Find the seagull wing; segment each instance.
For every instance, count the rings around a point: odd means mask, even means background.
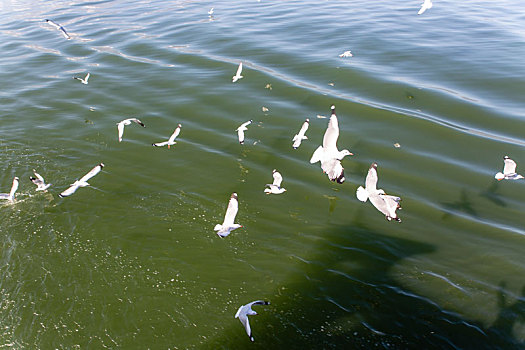
[[[238,317],[240,321],[243,325],[245,328],[247,334],[253,342],[253,338],[251,332],[251,328],[249,323],[248,316],[246,313],[241,313]]]
[[[302,138],[305,137],[305,134],[308,129],[309,125],[309,121],[308,120],[304,122],[300,130],[298,135]]]
[[[19,184],[18,178],[15,177],[15,179],[13,181],[11,189],[9,194],[10,198],[14,198],[14,194],[15,194],[18,188]]]
[[[169,144],[169,141],[164,141],[166,142],[153,143],[153,146],[160,147],[165,146]]]
[[[61,28],[60,27],[60,25],[59,25],[55,22],[51,20],[47,19],[45,21],[49,24],[56,28],[57,29]]]
[[[238,211],[238,203],[237,194],[234,192],[231,196],[224,219],[223,226],[224,227],[232,226],[234,223],[234,221]]]
[[[373,163],[369,169],[365,182],[365,189],[370,193],[376,190],[377,188],[378,177],[377,172],[377,164]]]
[[[328,126],[325,132],[323,140],[323,147],[325,151],[330,153],[334,153],[338,152],[336,144],[339,136],[339,130],[337,116],[333,113],[329,121]]]
[[[118,130],[118,137],[120,143],[122,140],[125,124],[124,126],[124,121],[122,121],[117,124]]]
[[[240,125],[238,129],[247,130],[247,126],[251,124],[252,122],[252,120],[250,120]]]
[[[87,73],[86,78],[85,76],[84,80],[86,83],[87,85],[88,81],[89,77],[90,77],[90,73]]]
[[[168,142],[171,143],[173,143],[176,138],[177,138],[180,133],[181,127],[177,127],[174,132],[170,137]]]
[[[243,143],[245,138],[244,134],[244,130],[246,129],[239,128],[237,129],[238,135],[239,143]]]
[[[72,184],[70,187],[58,195],[61,197],[66,197],[71,195],[80,187],[76,184]]]
[[[96,175],[101,171],[105,164],[101,163],[100,164],[96,166],[80,179],[79,182],[86,182],[90,179]]]
[[[240,77],[242,72],[243,66],[241,61],[240,63],[237,70],[236,75],[236,76]]]
[[[140,121],[139,119],[135,118],[129,118],[131,119],[127,119],[138,124],[142,126],[143,127],[145,127],[145,124]]]
[[[34,174],[37,179],[42,183],[45,183],[44,178],[39,174],[35,171],[34,170]],[[35,182],[34,180],[33,182]]]
[[[512,159],[508,158],[507,157],[504,161],[504,167],[503,172],[505,175],[510,174],[512,174],[516,172],[516,164]]]
[[[65,38],[70,39],[70,37],[68,33],[66,31],[64,27],[60,26],[59,30],[61,31]]]
[[[283,179],[281,174],[279,172],[275,171],[273,174],[273,185],[274,185],[280,188],[281,184]]]

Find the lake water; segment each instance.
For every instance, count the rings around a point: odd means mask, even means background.
[[[502,169],[505,154],[518,162],[518,172],[525,173],[525,10],[513,1],[438,1],[421,16],[416,15],[423,1],[386,2],[368,1],[54,1],[4,0],[0,2],[0,192],[8,192],[14,176],[21,177],[15,203],[0,204],[0,348],[27,349],[450,349],[511,349],[525,346],[525,181],[495,181],[494,174]],[[332,103],[337,107],[340,130],[338,146],[356,154],[342,160],[347,181],[341,185],[331,182],[309,158],[323,139]],[[378,162],[379,187],[402,198],[401,223],[390,222],[369,203],[358,202],[355,193],[372,162]],[[212,228],[222,222],[231,192],[239,193],[238,229],[222,240]],[[259,315],[250,317],[255,343],[251,343],[239,321],[234,316],[239,306],[260,298],[272,304],[253,307]],[[71,197],[61,199],[57,194],[102,161],[105,169]],[[267,196],[263,192],[265,184],[272,181],[272,169],[280,170],[287,193]],[[123,142],[118,143],[116,123],[131,116],[141,119],[147,127],[126,126]],[[34,168],[52,185],[47,193],[37,192],[28,178]],[[291,140],[307,117],[311,120],[307,139],[294,151]],[[152,147],[151,143],[166,140],[180,122],[181,134],[172,149]],[[238,143],[235,128],[251,118],[244,146]],[[68,40],[44,20],[49,18],[65,27],[72,39]],[[243,79],[231,83],[239,62],[244,62]],[[88,86],[71,78],[91,73]],[[354,57],[338,57],[349,49]]]

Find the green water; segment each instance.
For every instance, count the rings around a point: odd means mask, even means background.
[[[525,340],[524,239],[525,181],[495,181],[494,174],[503,168],[503,155],[511,156],[525,174],[524,135],[525,12],[509,1],[434,2],[434,7],[418,17],[419,1],[400,3],[313,1],[208,2],[200,1],[37,1],[0,1],[0,165],[0,192],[8,192],[14,175],[21,178],[15,202],[0,204],[0,348],[29,349],[235,349],[254,348],[339,349],[520,348]],[[341,185],[330,182],[317,164],[308,163],[324,134],[331,105],[336,104],[341,134],[337,145],[356,154],[343,160],[347,182]],[[389,222],[369,203],[360,203],[354,194],[372,162],[378,162],[379,187],[402,198],[401,223]],[[231,192],[239,193],[238,223],[244,226],[222,240],[212,229],[222,221]],[[250,317],[255,343],[251,343],[235,314],[239,306],[262,298],[272,304],[254,307],[259,315]],[[70,197],[62,199],[57,195],[102,161],[105,169]],[[272,181],[272,169],[282,172],[285,194],[265,196],[264,185]],[[118,143],[116,123],[128,117],[139,117],[147,127],[126,126],[123,142]],[[34,168],[52,185],[47,193],[38,193],[28,178]],[[290,145],[306,117],[310,119],[308,137],[296,151]],[[169,149],[150,146],[168,138],[179,122],[183,125],[176,145]],[[238,143],[235,128],[251,118],[244,146]],[[63,25],[72,37],[69,41],[44,21],[47,17]],[[242,60],[244,78],[233,84],[231,79]],[[92,73],[87,86],[71,78]],[[349,49],[355,56],[343,59],[338,55]],[[206,13],[214,6],[213,19]]]

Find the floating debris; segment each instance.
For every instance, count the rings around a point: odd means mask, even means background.
[[[353,53],[352,55],[351,51],[346,51],[344,52],[338,56],[344,58],[350,57],[353,57]]]
[[[262,109],[263,112],[267,112],[270,110],[268,108],[263,106]]]
[[[400,148],[402,146],[398,143],[394,143],[394,147],[396,148]]]
[[[272,90],[272,85],[268,83],[267,83],[265,87],[267,89]]]

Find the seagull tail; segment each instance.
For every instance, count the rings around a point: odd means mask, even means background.
[[[368,191],[367,191],[361,186],[360,185],[356,192],[357,199],[363,202],[366,202],[369,196]]]

